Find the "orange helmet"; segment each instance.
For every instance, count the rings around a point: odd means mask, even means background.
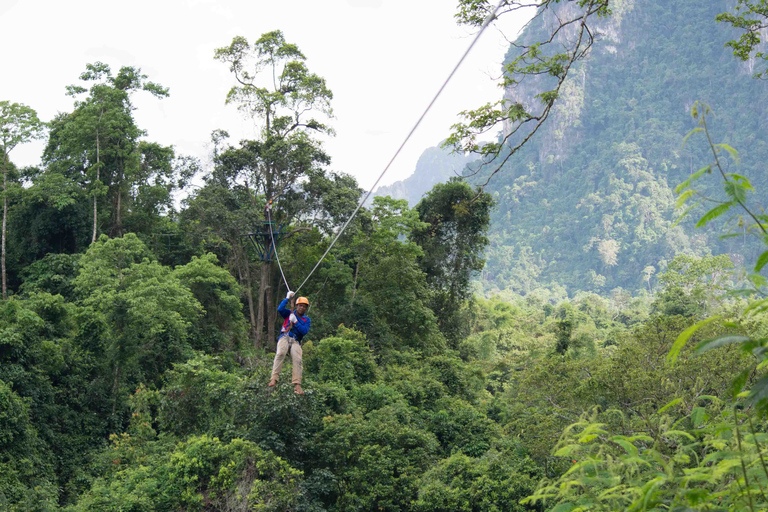
[[[307,298],[305,297],[299,297],[296,302],[296,305],[302,304],[306,304],[308,308],[309,306],[309,302]]]

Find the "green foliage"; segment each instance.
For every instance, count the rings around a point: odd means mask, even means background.
[[[124,66],[114,75],[108,65],[98,62],[87,66],[79,78],[91,88],[75,85],[67,87],[68,95],[75,97],[88,93],[85,99],[75,101],[73,112],[60,114],[51,122],[51,132],[44,155],[44,161],[48,167],[43,174],[60,175],[75,183],[92,198],[92,206],[89,212],[93,242],[101,228],[112,236],[121,235],[127,230],[148,233],[152,231],[160,215],[172,209],[171,193],[187,181],[197,168],[184,158],[176,160],[173,148],[138,140],[146,133],[135,124],[131,95],[138,91],[146,91],[158,98],[168,97],[168,90],[157,84],[149,81],[139,68]]]
[[[763,32],[768,25],[768,3],[764,0],[739,0],[731,11],[720,14],[716,17],[717,21],[727,23],[743,32],[738,39],[726,42],[726,46],[732,48],[735,56],[743,61],[749,61],[752,69],[753,61],[759,59],[768,60],[768,54],[762,50],[761,43],[764,36]],[[754,72],[754,78],[765,78],[768,70]]]
[[[206,433],[222,438],[231,438],[237,423],[236,416],[240,409],[245,393],[245,383],[238,375],[225,370],[219,360],[213,357],[200,354],[185,362],[176,364],[166,375],[167,382],[162,389],[158,421],[162,431],[172,433],[180,437],[193,434],[201,435]]]
[[[486,262],[480,257],[488,242],[486,235],[492,201],[489,194],[476,191],[462,181],[454,180],[448,183],[436,185],[416,206],[420,220],[428,225],[412,230],[411,239],[421,247],[423,254],[419,259],[419,265],[424,272],[432,292],[432,307],[438,318],[439,325],[443,334],[454,342],[469,333],[462,332],[463,319],[459,313],[460,306],[471,297],[470,278],[481,270]]]
[[[43,292],[60,295],[66,299],[70,300],[74,298],[74,286],[73,281],[76,276],[79,266],[80,254],[69,255],[52,253],[39,260],[25,267],[22,277],[24,281],[20,289],[21,294],[27,294],[39,292]]]
[[[434,412],[430,412],[428,421],[430,430],[436,435],[446,455],[458,452],[465,454],[471,457],[479,457],[487,452],[495,441],[501,438],[501,432],[497,424],[486,417],[484,413],[463,400],[450,398],[442,398],[436,402]]]
[[[148,466],[139,461],[126,465],[107,478],[96,479],[92,488],[77,504],[69,509],[73,511],[99,510],[110,511],[145,511],[204,510],[209,507],[220,509],[279,511],[292,509],[302,502],[298,485],[302,474],[271,453],[261,450],[253,443],[237,438],[226,444],[215,437],[193,436],[169,449],[154,454]],[[114,439],[108,457],[118,457],[126,449],[130,450],[131,436]],[[115,458],[115,463],[123,466],[122,460]]]
[[[681,254],[671,261],[666,272],[659,277],[659,282],[665,286],[656,296],[652,306],[655,311],[665,316],[679,315],[691,318],[698,318],[705,313],[717,310],[722,304],[721,298],[732,285],[732,271],[733,265],[729,256],[725,255],[711,257],[695,258]]]
[[[414,510],[422,512],[455,511],[499,512],[504,511],[516,512],[532,509],[519,504],[520,500],[529,495],[534,489],[539,470],[533,462],[516,453],[492,451],[480,458],[472,458],[462,454],[456,454],[442,461],[424,475],[419,491],[419,497],[414,506]]]
[[[217,257],[210,252],[198,258],[193,256],[189,263],[175,268],[173,274],[180,282],[190,289],[196,300],[200,303],[204,310],[192,332],[190,342],[194,349],[208,351],[236,348],[245,337],[246,327],[242,313],[242,306],[240,302],[241,289],[232,275],[226,270],[219,266]]]
[[[41,138],[43,134],[44,125],[39,119],[35,110],[25,105],[6,101],[0,101],[0,149],[2,150],[4,175],[6,171],[8,160],[8,154],[17,146],[35,139]]]
[[[632,435],[617,434],[600,422],[597,414],[587,415],[565,431],[554,453],[571,461],[571,467],[558,478],[544,480],[535,494],[522,501],[528,503],[540,502],[555,510],[701,510],[759,510],[767,505],[763,491],[768,480],[768,473],[763,461],[765,453],[765,433],[755,430],[751,415],[724,410],[717,399],[702,397],[702,406],[694,407],[689,415],[674,415],[674,402],[659,410],[651,419],[653,429]]]
[[[602,19],[589,15],[587,26],[597,23],[608,36],[596,41],[585,60],[575,62],[544,125],[509,159],[484,188],[498,205],[492,212],[482,282],[486,297],[509,289],[524,295],[537,288],[565,286],[570,295],[587,290],[605,295],[618,286],[633,293],[645,288],[652,294],[657,276],[677,254],[696,256],[750,251],[744,258],[754,262],[754,247],[744,245],[734,229],[734,238],[715,241],[719,233],[715,226],[696,234],[687,230],[696,223],[688,219],[678,225],[673,188],[700,169],[698,154],[708,149],[700,138],[693,138],[681,149],[679,140],[694,127],[682,112],[696,98],[707,100],[718,114],[719,150],[729,160],[729,147],[743,150],[730,172],[749,178],[757,190],[766,183],[762,171],[768,146],[753,134],[762,133],[759,120],[765,117],[764,105],[753,100],[762,95],[763,84],[746,78],[747,65],[737,62],[722,45],[734,37],[733,31],[712,21],[724,8],[711,2],[688,2],[678,7],[665,2],[611,1],[611,15]],[[502,105],[478,113],[478,135],[486,121],[501,120],[507,123],[496,141],[502,153],[495,161],[475,160],[462,173],[471,185],[482,185],[539,120],[515,122],[521,111],[540,112],[543,107],[536,95],[557,85],[545,72],[536,76],[518,74],[519,83],[506,88]],[[562,22],[577,20],[555,35],[550,53],[542,50],[541,60],[565,51],[558,41],[566,40],[570,49],[577,40],[578,2],[546,2],[509,51],[504,63],[509,66],[526,50],[549,39]],[[469,0],[460,6],[478,15],[466,17],[466,22],[482,21],[496,4]],[[522,7],[522,2],[503,2],[501,13]],[[719,186],[703,188],[702,192],[714,197]],[[720,81],[702,81],[701,76],[720,76]],[[502,111],[516,107],[511,118]],[[486,148],[478,137],[477,145]]]
[[[285,41],[282,31],[273,31],[264,34],[251,46],[243,36],[235,37],[229,47],[218,48],[215,53],[215,58],[228,64],[238,83],[228,92],[227,101],[238,103],[240,108],[255,117],[264,118],[267,132],[274,130],[282,136],[293,130],[299,125],[313,130],[328,131],[327,127],[314,118],[300,122],[301,115],[313,109],[330,116],[332,112],[330,106],[332,94],[321,77],[309,72],[304,63],[305,57],[296,46]],[[274,80],[274,90],[257,86],[256,78],[264,68],[269,69]]]
[[[188,333],[202,312],[202,307],[190,290],[168,268],[148,259],[150,253],[144,244],[132,233],[122,238],[108,239],[104,234],[80,259],[81,270],[74,282],[75,290],[84,306],[96,314],[105,327],[96,352],[103,360],[110,385],[114,411],[130,390],[142,382],[158,382],[162,371],[191,354]]]
[[[437,442],[432,434],[413,424],[411,414],[396,407],[385,407],[367,414],[365,418],[353,415],[332,415],[323,420],[323,429],[317,434],[312,449],[317,453],[321,467],[329,469],[338,481],[338,491],[328,499],[335,509],[341,511],[366,509],[395,511],[407,509],[416,497],[418,478],[436,458]]]
[[[362,219],[363,228],[354,241],[359,260],[357,264],[358,285],[363,304],[375,308],[376,319],[372,319],[373,327],[377,327],[377,320],[383,321],[389,332],[384,336],[393,335],[405,345],[416,350],[433,353],[443,348],[444,340],[438,330],[435,315],[428,302],[431,295],[427,286],[425,275],[418,265],[417,258],[423,254],[422,249],[413,241],[403,238],[415,230],[424,228],[426,224],[419,220],[417,212],[408,208],[406,201],[380,197],[375,197],[369,218]],[[391,341],[373,339],[376,333],[368,333],[375,346],[386,348],[392,345]],[[365,332],[364,325],[358,325],[355,314],[350,323]]]
[[[35,111],[25,105],[0,100],[0,149],[2,153],[2,163],[3,183],[2,190],[3,206],[1,242],[2,247],[0,262],[2,277],[2,299],[4,300],[8,298],[7,289],[6,254],[7,238],[7,228],[9,197],[8,175],[11,168],[9,164],[9,152],[18,145],[41,137],[43,130],[43,123],[39,120]]]
[[[316,344],[307,359],[306,368],[314,374],[321,381],[332,382],[349,389],[355,386],[373,381],[376,377],[376,366],[372,352],[365,337],[362,333],[346,328],[342,326],[335,337],[329,337]]]
[[[198,165],[143,137],[133,118],[132,94],[140,90],[162,97],[168,92],[131,67],[113,74],[105,64],[87,65],[73,111],[54,119],[42,168],[17,169],[9,162],[9,268],[14,298],[0,303],[0,508],[14,510],[449,510],[638,509],[765,508],[764,413],[768,404],[766,267],[765,214],[753,205],[765,180],[748,178],[762,164],[763,144],[753,137],[744,155],[733,149],[761,128],[740,122],[737,107],[764,108],[747,89],[736,87],[737,69],[718,62],[717,33],[703,24],[714,7],[705,3],[611,2],[612,17],[600,21],[601,45],[591,45],[595,17],[609,14],[606,1],[546,1],[505,62],[505,100],[477,110],[463,126],[462,146],[506,161],[499,174],[491,167],[467,169],[469,183],[481,185],[495,175],[485,194],[458,180],[435,186],[413,210],[403,201],[380,197],[360,211],[301,294],[311,298],[313,331],[305,341],[304,396],[285,383],[267,388],[273,355],[245,341],[247,316],[255,339],[277,329],[276,300],[285,295],[277,267],[257,262],[243,235],[262,227],[265,206],[286,231],[278,253],[290,284],[301,282],[356,206],[361,191],[352,177],[332,172],[318,136],[327,135],[331,95],[323,79],[308,71],[303,54],[276,30],[250,44],[239,36],[215,55],[229,66],[237,83],[227,97],[261,124],[256,138],[227,146],[225,131],[213,132],[212,170],[176,213],[170,194],[186,184]],[[722,123],[733,135],[716,144],[708,139],[707,109],[696,103],[698,127],[679,149],[687,125],[675,113],[694,95],[687,76],[720,76],[711,86],[697,79],[695,91],[728,91]],[[724,200],[697,214],[705,236],[687,236],[675,212],[704,197]],[[461,21],[476,25],[488,15],[490,2],[470,0],[459,4]],[[738,213],[733,236],[715,244],[705,237],[731,213]],[[505,118],[501,138],[486,147],[473,138]],[[728,294],[744,261],[749,263],[748,289]],[[692,157],[710,150],[715,161],[695,172]],[[758,252],[745,245],[749,233],[761,235]],[[548,118],[552,129],[524,142]],[[125,236],[90,241],[98,230]],[[485,289],[472,288],[471,279],[481,270]],[[712,174],[723,178],[722,190],[706,182]],[[668,182],[681,182],[677,206]],[[560,15],[553,34],[546,24]],[[522,5],[504,2],[503,12]]]
[[[55,506],[58,497],[49,462],[45,461],[43,448],[30,418],[29,405],[4,382],[0,379],[0,503],[5,511],[40,511],[49,510]]]
[[[511,156],[519,151],[541,127],[549,116],[574,63],[586,56],[593,43],[593,30],[590,26],[596,18],[610,14],[609,2],[605,0],[581,0],[573,3],[575,8],[567,11],[563,9],[553,16],[555,26],[534,37],[533,41],[519,42],[512,47],[518,53],[505,64],[500,86],[512,90],[528,77],[545,78],[537,80],[530,105],[507,97],[494,103],[487,104],[475,110],[461,112],[466,122],[455,124],[446,144],[464,152],[477,153],[491,170],[484,184],[501,169]],[[502,2],[495,10],[488,1],[462,0],[459,4],[457,18],[461,24],[480,25],[492,22],[499,16],[532,5],[515,0]],[[497,142],[482,142],[477,139],[482,134],[499,129],[504,124],[506,134]],[[538,4],[539,14],[557,9],[561,0],[544,0]],[[570,26],[574,28],[568,44],[552,44],[558,40],[557,35]]]

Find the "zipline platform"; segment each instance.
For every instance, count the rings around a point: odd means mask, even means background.
[[[276,224],[270,221],[263,221],[261,230],[243,235],[248,237],[261,261],[270,262],[276,257],[276,246],[281,240],[284,234],[283,232],[284,224]]]

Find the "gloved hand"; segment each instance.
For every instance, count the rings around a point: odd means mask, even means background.
[[[294,324],[297,323],[298,320],[294,313],[291,313],[289,317],[290,323]]]
[[[295,294],[294,292],[289,290],[287,293],[286,298],[287,299],[288,299],[292,298]]]

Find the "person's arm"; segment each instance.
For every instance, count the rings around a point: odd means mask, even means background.
[[[291,310],[286,307],[288,304],[290,299],[287,298],[282,300],[278,307],[277,311],[284,319],[289,317],[291,313]]]
[[[294,325],[293,330],[294,330],[303,337],[305,335],[309,332],[311,321],[308,317],[301,317]]]

